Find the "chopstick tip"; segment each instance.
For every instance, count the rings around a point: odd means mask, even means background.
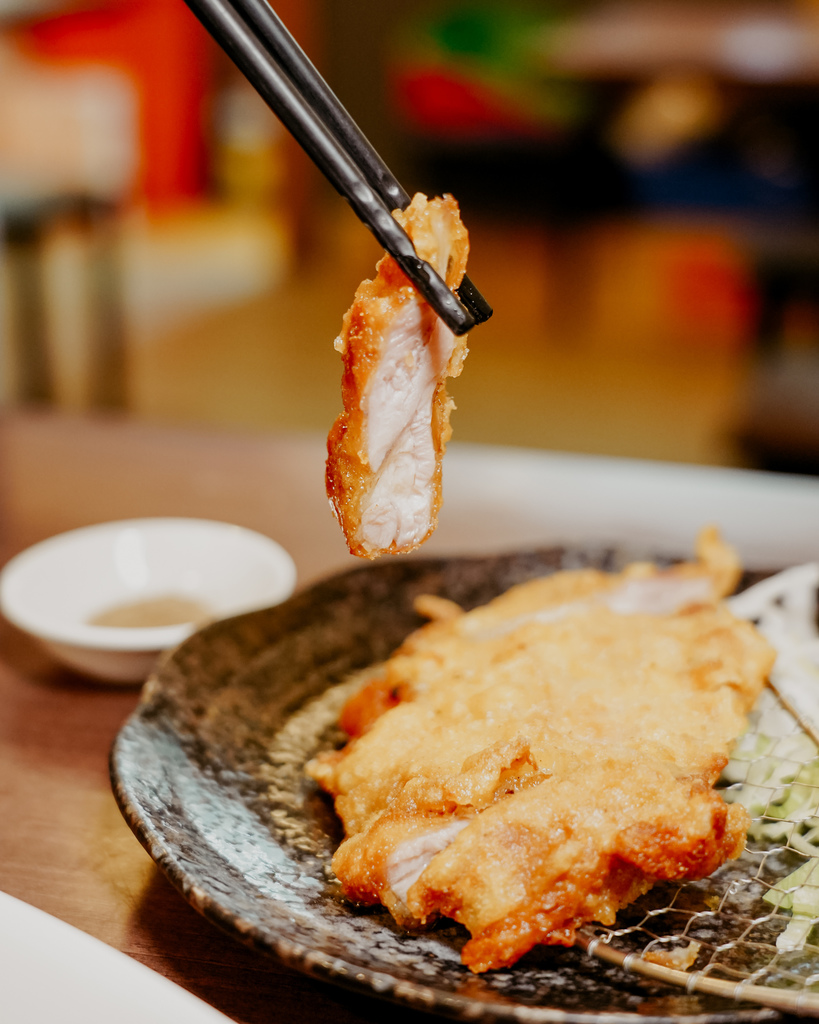
[[[471,315],[474,321],[473,326],[486,322],[493,314],[493,309],[468,276],[464,276],[460,286],[455,291],[462,304]]]

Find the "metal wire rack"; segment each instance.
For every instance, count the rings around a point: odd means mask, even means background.
[[[689,992],[703,992],[767,1006],[790,1013],[819,1017],[819,911],[819,748],[809,723],[799,717],[771,688],[765,690],[722,778],[723,795],[727,801],[740,800],[752,813],[752,824],[745,852],[706,880],[657,886],[628,908],[619,912],[616,927],[590,926],[578,933],[577,944],[590,954],[644,976],[683,987]]]

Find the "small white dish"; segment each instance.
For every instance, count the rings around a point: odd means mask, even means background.
[[[0,573],[0,610],[11,623],[38,639],[62,663],[82,673],[111,682],[136,683],[146,679],[161,652],[177,646],[204,621],[226,617],[279,603],[293,592],[297,573],[292,558],[278,543],[263,535],[233,524],[190,518],[150,518],[101,523],[54,536],[14,556]],[[125,616],[145,623],[136,625],[100,625],[95,619],[111,620]],[[156,613],[176,612],[186,620],[156,625]]]

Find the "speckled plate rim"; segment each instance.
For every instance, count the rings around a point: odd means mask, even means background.
[[[208,625],[161,658],[145,686],[139,706],[123,726],[113,744],[110,757],[110,773],[114,796],[125,820],[153,860],[190,905],[212,923],[243,944],[309,976],[368,995],[389,1000],[409,1008],[463,1020],[514,1021],[523,1024],[637,1024],[734,1024],[781,1020],[782,1015],[773,1009],[743,1006],[715,1012],[655,1015],[623,1011],[577,1013],[552,1007],[523,1004],[497,1004],[447,992],[420,981],[408,981],[293,942],[286,935],[264,929],[240,917],[208,888],[207,880],[193,876],[182,861],[173,845],[168,843],[128,781],[128,772],[123,770],[123,753],[131,734],[140,728],[140,722],[157,714],[157,700],[162,703],[164,674],[181,654],[215,631],[228,631],[266,615],[282,616],[306,594],[342,584],[358,575],[388,572],[392,565],[377,564],[344,572],[318,583],[276,607],[248,613]],[[418,568],[468,562],[489,563],[508,556],[473,558],[410,559],[405,562]]]

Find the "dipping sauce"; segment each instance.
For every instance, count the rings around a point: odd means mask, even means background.
[[[200,602],[184,597],[170,595],[116,605],[99,613],[88,620],[88,624],[96,626],[146,628],[176,625],[192,622],[200,623],[212,617],[213,612]]]

